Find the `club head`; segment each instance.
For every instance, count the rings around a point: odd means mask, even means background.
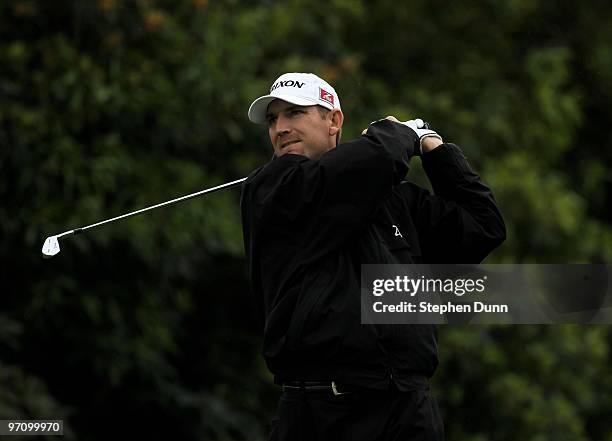
[[[57,236],[49,236],[45,241],[42,248],[42,253],[44,258],[49,258],[54,256],[60,252],[60,248],[59,243]]]

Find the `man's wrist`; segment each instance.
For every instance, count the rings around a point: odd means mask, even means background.
[[[421,140],[421,147],[422,153],[426,153],[436,148],[444,142],[439,138],[435,136],[428,136]]]

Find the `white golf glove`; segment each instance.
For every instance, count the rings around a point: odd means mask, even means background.
[[[423,153],[422,148],[422,143],[425,138],[430,137],[435,137],[442,141],[442,137],[434,131],[429,129],[428,125],[422,119],[416,118],[418,119],[409,120],[401,123],[407,126],[414,130],[416,134],[419,139],[419,147],[420,155],[424,154]]]

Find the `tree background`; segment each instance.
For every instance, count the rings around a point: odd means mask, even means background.
[[[65,242],[60,256],[44,261],[39,252],[45,237],[244,176],[271,157],[266,131],[247,122],[247,106],[285,71],[312,71],[326,78],[338,90],[346,117],[344,140],[357,135],[371,121],[391,114],[401,119],[425,117],[444,137],[461,145],[473,166],[493,188],[507,222],[508,240],[487,259],[487,263],[612,262],[612,188],[610,135],[612,80],[612,3],[594,0],[582,2],[505,0],[373,2],[357,1],[117,0],[82,1],[0,0],[0,255],[2,283],[0,318],[0,418],[64,419],[66,439],[97,440],[117,438],[204,440],[264,440],[279,396],[260,356],[261,325],[253,315],[242,243],[237,188],[114,224]],[[612,440],[612,326],[441,326],[440,330],[441,365],[433,381],[449,440]],[[417,159],[408,177],[427,185]]]

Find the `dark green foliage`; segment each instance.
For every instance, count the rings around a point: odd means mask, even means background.
[[[487,262],[612,262],[610,139],[612,72],[612,9],[607,2],[481,1],[464,2],[312,1],[101,0],[92,2],[27,0],[0,1],[0,243],[3,292],[0,313],[0,418],[64,418],[66,439],[264,439],[278,395],[259,353],[262,323],[253,314],[242,247],[238,189],[219,193],[98,229],[93,233],[62,242],[62,254],[46,262],[39,257],[44,237],[244,176],[271,156],[266,131],[246,120],[247,106],[284,71],[313,71],[336,85],[345,114],[344,140],[357,135],[370,121],[392,114],[403,120],[419,116],[430,121],[446,139],[457,142],[494,190],[508,224],[508,240]],[[449,440],[612,440],[611,327],[554,326],[440,327],[441,366],[433,382],[444,413]],[[417,159],[410,177],[427,185]],[[127,435],[116,435],[120,424]]]

